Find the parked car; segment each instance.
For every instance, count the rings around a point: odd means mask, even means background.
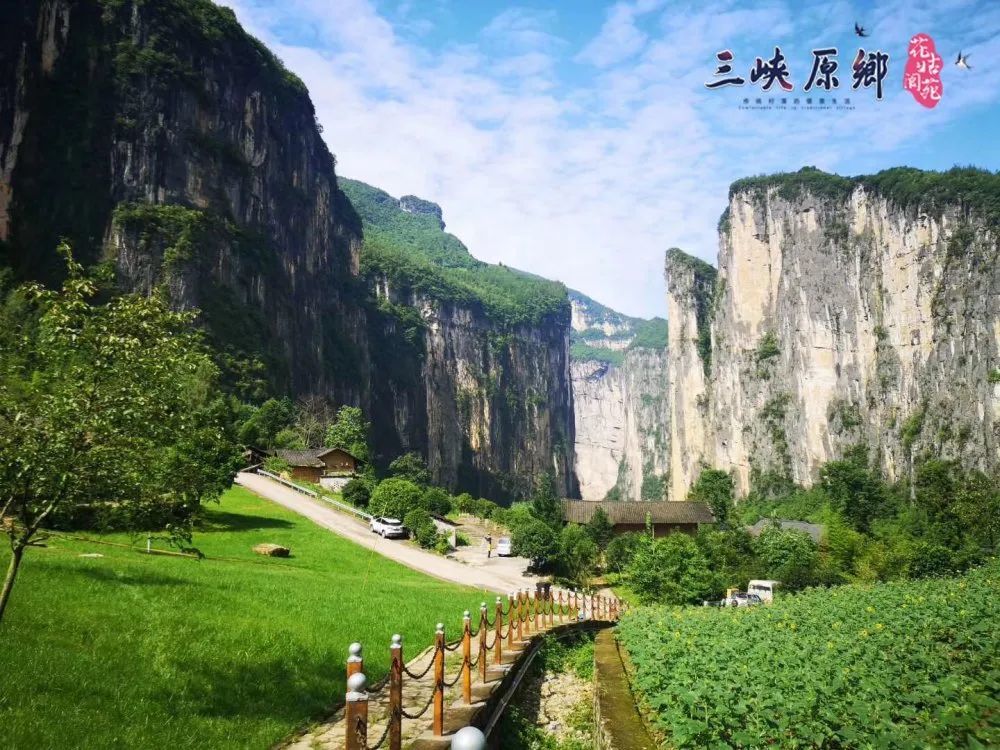
[[[500,537],[497,542],[496,553],[498,557],[511,556],[512,554],[512,548],[511,539],[508,537]]]
[[[762,604],[762,599],[759,595],[743,592],[733,592],[725,601],[726,606],[735,607],[748,607]]]
[[[373,533],[378,534],[384,538],[406,538],[408,535],[407,529],[400,520],[394,518],[380,517],[373,517],[370,523],[370,528]]]

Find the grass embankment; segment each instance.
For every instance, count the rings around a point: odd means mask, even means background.
[[[355,639],[366,645],[366,671],[374,681],[388,670],[388,643],[393,632],[405,634],[405,653],[412,656],[432,642],[435,622],[444,620],[451,633],[459,633],[462,610],[478,608],[482,594],[419,574],[349,542],[240,488],[234,488],[206,512],[206,526],[195,535],[194,544],[209,557],[204,561],[148,555],[110,546],[52,538],[47,549],[29,549],[0,636],[0,747],[63,748],[79,747],[264,748],[319,715],[343,696],[346,648]],[[260,541],[290,546],[290,559],[263,558],[250,551]],[[104,541],[129,542],[128,536],[106,535]],[[0,549],[0,564],[6,569],[8,551]],[[81,558],[83,553],[100,553],[104,558]]]
[[[1000,567],[995,563],[960,577],[808,591],[757,609],[738,609],[646,607],[626,615],[618,631],[635,667],[634,686],[646,711],[667,736],[670,747],[794,747],[975,748],[1000,747]]]

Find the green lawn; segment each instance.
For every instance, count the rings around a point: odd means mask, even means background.
[[[375,680],[388,668],[388,645],[393,632],[403,633],[409,656],[431,644],[435,622],[444,621],[452,634],[459,632],[462,610],[477,608],[484,594],[428,577],[380,557],[242,489],[234,488],[207,511],[207,527],[195,534],[194,544],[209,557],[201,561],[139,554],[133,550],[53,538],[46,549],[29,549],[0,633],[0,747],[63,748],[77,747],[266,748],[325,711],[343,696],[346,647],[357,639],[366,646],[366,672]],[[250,551],[258,542],[273,542],[291,547],[290,559],[261,558]],[[112,535],[101,539],[128,543],[128,536]],[[1,550],[0,563],[6,570],[8,551]],[[104,558],[83,558],[83,553],[101,553]]]

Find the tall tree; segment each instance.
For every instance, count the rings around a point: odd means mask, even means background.
[[[370,462],[369,440],[370,424],[365,418],[360,407],[342,406],[338,411],[336,420],[329,428],[326,435],[326,446],[344,450],[364,462]]]
[[[154,523],[176,538],[189,538],[189,522],[201,502],[219,495],[231,482],[237,452],[227,435],[221,399],[211,400],[217,371],[192,323],[193,314],[170,311],[164,296],[120,296],[103,305],[92,304],[98,286],[72,258],[66,245],[59,246],[69,269],[61,290],[51,292],[32,285],[13,291],[5,302],[0,323],[4,356],[0,358],[0,519],[10,542],[11,558],[0,596],[1,621],[25,553],[45,524],[58,516],[71,518],[81,509],[100,512],[121,528],[145,529]]]
[[[546,472],[536,479],[535,488],[531,502],[531,512],[538,519],[544,522],[556,531],[562,528],[563,520],[563,514],[561,502],[557,496],[554,477],[551,472]]]
[[[695,483],[691,488],[687,496],[688,501],[703,502],[710,507],[719,525],[723,527],[727,524],[730,511],[733,505],[733,493],[734,489],[733,480],[730,474],[724,471],[716,469],[703,469]]]

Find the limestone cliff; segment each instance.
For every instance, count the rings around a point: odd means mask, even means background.
[[[627,500],[662,499],[665,491],[664,476],[667,472],[669,431],[666,392],[666,327],[663,319],[643,320],[622,315],[577,292],[571,291],[573,337],[571,371],[575,428],[575,465],[582,499],[601,500],[609,495]]]
[[[360,405],[373,421],[376,453],[383,462],[408,449],[425,454],[438,482],[500,499],[523,494],[535,474],[552,469],[562,494],[576,493],[572,470],[573,427],[568,365],[569,308],[564,287],[477,262],[468,255],[461,279],[435,276],[444,224],[439,206],[411,195],[379,206],[391,223],[411,218],[431,230],[404,261],[404,273],[361,271],[362,251],[369,229],[343,191],[304,86],[263,45],[242,31],[232,12],[204,0],[14,0],[0,4],[0,266],[11,266],[17,278],[57,280],[56,242],[66,236],[84,263],[111,262],[122,289],[147,291],[164,283],[178,307],[198,307],[231,389],[250,401],[267,394],[320,394],[335,402]],[[374,254],[385,260],[396,248],[382,243]]]
[[[719,272],[714,285],[706,271],[699,282],[679,255],[667,261],[673,415],[671,467],[675,493],[688,487],[702,463],[733,470],[741,494],[756,485],[789,481],[810,485],[822,463],[840,456],[847,447],[864,441],[889,477],[900,477],[921,455],[938,455],[984,469],[1000,466],[1000,274],[996,202],[1000,189],[999,176],[967,168],[940,174],[902,168],[851,180],[808,169],[797,173],[734,183],[720,227]],[[702,331],[711,333],[697,357],[695,344]],[[697,310],[709,311],[708,328]]]

